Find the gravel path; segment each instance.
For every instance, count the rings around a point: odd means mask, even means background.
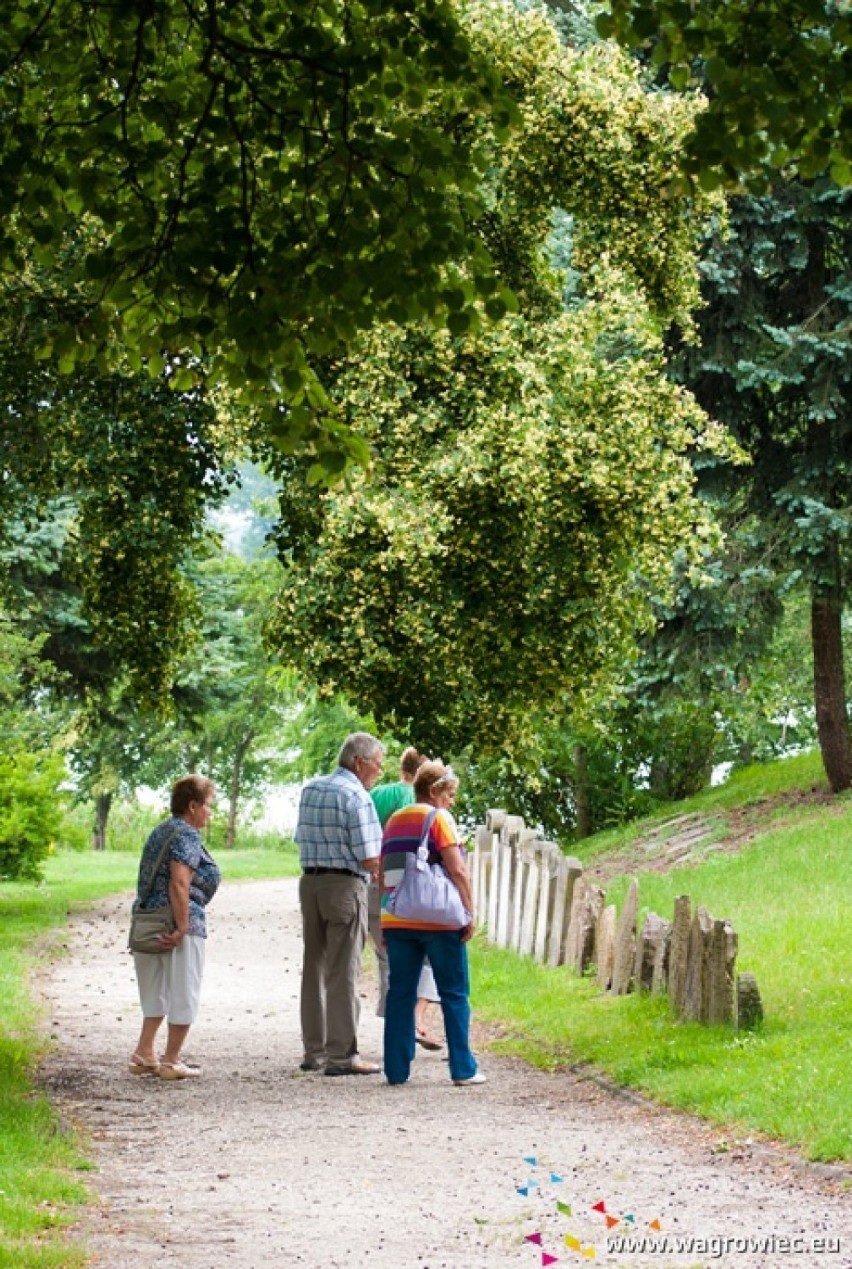
[[[97,1169],[91,1182],[95,1199],[73,1234],[86,1244],[94,1265],[114,1269],[274,1269],[289,1266],[359,1269],[508,1269],[549,1264],[648,1267],[744,1266],[849,1269],[852,1264],[852,1198],[841,1177],[802,1166],[791,1156],[749,1143],[725,1143],[725,1134],[565,1074],[548,1075],[485,1053],[480,1062],[490,1081],[480,1088],[454,1089],[440,1054],[419,1053],[410,1085],[390,1089],[380,1076],[333,1079],[299,1073],[298,989],[301,948],[295,880],[224,885],[210,912],[211,932],[201,1014],[186,1053],[205,1065],[202,1080],[172,1084],[125,1073],[139,1024],[131,958],[123,953],[129,899],[112,900],[72,919],[67,938],[69,954],[54,962],[39,981],[56,1050],[42,1071],[46,1089],[65,1117],[88,1133]],[[368,1059],[381,1055],[381,1023],[372,1015],[373,982],[365,978],[360,1048]],[[609,1252],[607,1234],[668,1240],[667,1246]],[[748,1240],[774,1240],[765,1251],[749,1250]],[[689,1251],[673,1239],[697,1239]]]

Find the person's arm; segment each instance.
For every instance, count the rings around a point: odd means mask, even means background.
[[[441,850],[440,855],[441,863],[458,890],[465,908],[470,913],[471,919],[469,925],[465,927],[462,933],[462,941],[466,942],[471,938],[475,930],[475,918],[470,879],[463,851],[458,845],[451,845]]]
[[[175,948],[189,931],[189,899],[190,887],[193,871],[187,864],[172,860],[170,864],[169,892],[169,900],[175,922],[175,929],[171,935],[160,936],[164,948]]]

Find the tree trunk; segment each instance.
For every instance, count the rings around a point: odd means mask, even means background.
[[[108,818],[114,794],[110,792],[105,792],[98,795],[95,800],[95,824],[93,832],[93,850],[103,852],[106,848],[106,830]]]
[[[814,670],[814,693],[817,728],[823,762],[832,792],[837,793],[852,786],[852,749],[846,703],[841,621],[842,605],[842,587],[840,571],[839,552],[834,548],[835,580],[831,585],[813,584],[811,601],[811,628]]]
[[[574,796],[576,820],[576,838],[581,840],[590,836],[592,832],[591,809],[589,790],[587,752],[584,745],[576,744],[573,750],[573,757],[575,769]]]
[[[243,762],[254,738],[254,733],[250,732],[244,738],[237,747],[234,758],[229,795],[229,808],[226,838],[226,848],[233,848],[235,844],[238,809],[241,787],[241,777]]]

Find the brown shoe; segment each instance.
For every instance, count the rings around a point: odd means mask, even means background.
[[[424,1048],[425,1050],[437,1052],[443,1048],[443,1044],[428,1032],[421,1029],[416,1031],[415,1039],[417,1044]]]
[[[135,1053],[131,1058],[129,1062],[129,1070],[132,1075],[156,1075],[159,1070],[159,1062],[155,1057],[153,1061],[146,1059]]]
[[[348,1066],[344,1067],[327,1066],[325,1070],[325,1076],[361,1075],[377,1074],[381,1073],[381,1066],[377,1064],[365,1061],[359,1058],[353,1058],[351,1062]]]

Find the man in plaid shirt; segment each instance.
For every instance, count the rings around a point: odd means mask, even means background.
[[[299,888],[304,940],[301,997],[301,1019],[304,1053],[302,1071],[325,1070],[326,1076],[379,1073],[381,1067],[358,1057],[357,1032],[360,1011],[358,979],[367,926],[367,885],[378,874],[382,835],[379,821],[369,793],[381,773],[385,747],[367,732],[352,733],[339,751],[337,769],[330,775],[310,780],[302,790],[295,837],[300,849],[302,875]]]

